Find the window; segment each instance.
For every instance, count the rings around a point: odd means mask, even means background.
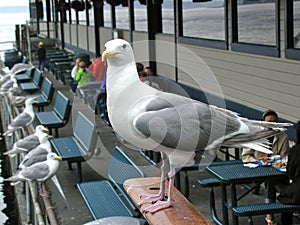
[[[293,2],[293,26],[294,36],[293,34],[294,40],[294,48],[300,49],[300,1],[298,0]]]
[[[217,0],[213,0],[209,2],[200,3],[194,3],[191,0],[182,2],[183,18],[183,36],[207,39],[220,40],[225,40],[225,20],[224,1]]]
[[[140,1],[134,1],[134,14],[135,30],[138,31],[148,31],[147,18],[147,10],[145,5],[142,5],[138,2]]]
[[[173,3],[172,1],[170,5],[170,2],[164,1],[164,3],[162,5],[162,19],[163,33],[174,34],[174,14],[173,7]]]
[[[112,19],[111,10],[112,12],[111,8],[111,5],[105,2],[104,3],[103,7],[104,11],[104,27],[112,27],[112,22],[111,17]]]
[[[285,29],[286,35],[286,39],[285,43],[286,49],[286,58],[296,59],[300,60],[300,1],[298,0],[291,1],[293,0],[286,2],[286,9],[287,13],[286,14],[286,21],[287,21]]]
[[[234,0],[232,2],[232,43],[232,50],[241,51],[256,54],[260,54],[270,56],[279,56],[279,51],[277,50],[279,45],[279,21],[277,0],[246,0],[242,1]]]
[[[128,7],[125,7],[121,5],[119,5],[115,7],[116,11],[116,28],[120,29],[124,29],[129,30],[129,16]]]
[[[271,1],[273,2],[268,3],[258,2],[254,4],[238,4],[238,42],[243,42],[247,43],[260,44],[274,46],[276,45],[276,22],[275,15],[276,9],[275,0]]]

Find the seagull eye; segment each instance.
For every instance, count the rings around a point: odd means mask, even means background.
[[[126,47],[126,44],[123,44],[122,48],[125,49],[126,49],[127,45]]]

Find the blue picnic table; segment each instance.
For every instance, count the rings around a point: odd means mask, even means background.
[[[252,216],[259,215],[263,215],[267,213],[267,212],[271,213],[288,212],[296,211],[300,209],[300,205],[285,205],[278,202],[274,203],[253,204],[253,205],[238,206],[238,200],[241,199],[237,197],[236,189],[236,185],[241,184],[257,183],[271,180],[276,179],[286,178],[287,174],[271,166],[260,166],[253,168],[246,167],[242,161],[236,161],[236,163],[224,165],[220,164],[212,164],[206,168],[213,176],[220,180],[221,184],[222,200],[222,207],[223,225],[229,225],[228,216],[228,209],[230,209],[232,213],[232,225],[239,225],[238,216],[249,216],[249,224],[252,224]],[[227,187],[230,186],[231,193],[230,197],[232,202],[227,202]]]

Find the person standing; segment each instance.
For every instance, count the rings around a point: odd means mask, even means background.
[[[38,68],[40,71],[44,71],[44,67],[46,58],[46,50],[44,44],[44,42],[39,42],[38,49]]]

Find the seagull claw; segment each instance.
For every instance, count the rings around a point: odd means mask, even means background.
[[[140,197],[141,201],[137,203],[139,204],[137,205],[142,206],[143,204],[150,203],[152,204],[158,201],[163,199],[164,197],[163,195],[157,194],[144,194]]]
[[[166,209],[173,206],[172,202],[168,201],[157,201],[156,203],[145,208],[143,211],[144,212],[156,213],[156,212],[161,210]]]

